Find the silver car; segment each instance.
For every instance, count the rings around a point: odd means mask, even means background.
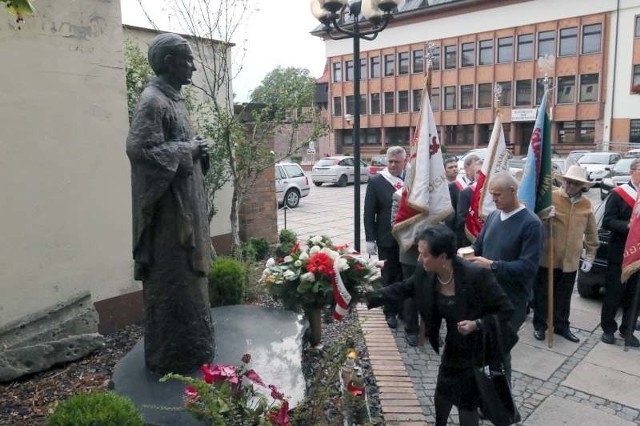
[[[310,187],[308,179],[300,165],[296,163],[279,163],[275,165],[276,197],[279,205],[285,205],[290,208],[294,208],[298,206],[301,198],[308,196],[310,191]]]
[[[609,176],[611,169],[616,162],[621,158],[621,154],[616,152],[602,151],[604,152],[591,152],[584,155],[578,160],[578,164],[586,170],[588,179],[598,185],[601,183],[604,178]]]
[[[316,162],[312,170],[311,177],[313,182],[316,186],[320,186],[324,183],[332,183],[342,187],[354,182],[355,172],[355,158],[351,156],[334,156],[323,158]],[[369,179],[369,167],[362,161],[360,161],[360,183],[366,183]]]

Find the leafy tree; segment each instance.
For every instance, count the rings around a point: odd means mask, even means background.
[[[138,46],[130,39],[126,39],[124,45],[125,66],[126,76],[127,99],[129,118],[130,123],[139,97],[146,84],[154,75],[146,56]]]
[[[25,16],[31,15],[34,11],[32,4],[27,0],[0,0],[0,3],[4,3],[6,7],[8,12],[16,17],[17,22],[21,22]]]
[[[298,68],[292,67],[284,68],[278,67],[265,76],[260,85],[252,91],[251,100],[255,103],[261,103],[266,105],[265,113],[271,116],[273,120],[280,121],[284,121],[289,117],[292,112],[300,112],[301,107],[312,107],[315,88],[315,79],[309,75],[309,71],[304,68]]]
[[[319,124],[319,113],[313,109],[312,100],[313,90],[297,81],[311,81],[307,71],[277,71],[272,79],[265,79],[254,97],[265,102],[258,105],[252,103],[234,107],[231,83],[236,76],[231,65],[236,64],[237,73],[242,69],[240,65],[244,50],[241,45],[236,47],[234,56],[231,51],[233,41],[241,23],[247,20],[252,13],[255,6],[250,0],[200,0],[195,8],[188,0],[173,0],[168,6],[169,14],[185,33],[193,35],[189,40],[196,59],[198,71],[202,76],[203,84],[194,84],[200,95],[195,109],[196,121],[201,132],[211,143],[210,151],[211,163],[206,182],[210,205],[214,206],[215,192],[229,181],[233,187],[233,192],[230,218],[234,255],[240,259],[241,254],[240,223],[240,209],[244,198],[264,171],[280,160],[296,152],[310,140],[315,139],[323,129]],[[302,94],[296,89],[290,88],[279,96],[267,97],[273,87],[285,87],[286,79],[280,78],[280,74],[291,75],[293,87],[304,87]],[[287,135],[287,149],[277,154],[273,152],[273,139],[275,135]],[[302,123],[313,123],[313,129],[308,139],[300,140],[298,130]]]

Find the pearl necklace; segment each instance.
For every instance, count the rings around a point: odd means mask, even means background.
[[[453,278],[453,270],[451,270],[449,278],[445,281],[442,280],[438,274],[436,274],[437,279],[440,283],[442,286],[447,285],[451,283]]]

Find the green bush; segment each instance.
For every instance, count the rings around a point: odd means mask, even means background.
[[[243,242],[241,245],[242,260],[249,262],[255,260],[256,260],[257,256],[256,250],[252,244],[248,242]]]
[[[92,393],[75,395],[65,400],[57,406],[53,413],[47,419],[46,426],[118,426],[122,425],[133,426],[145,426],[140,414],[133,403],[127,398],[116,394],[112,392],[94,392]]]
[[[254,260],[263,260],[267,258],[269,254],[270,250],[270,245],[268,241],[264,238],[250,238],[250,244],[254,250],[255,254]]]
[[[219,257],[212,262],[208,275],[209,289],[209,295],[211,306],[222,306],[227,305],[240,304],[244,302],[245,289],[247,280],[247,272],[243,263],[232,258],[224,257]]]
[[[286,229],[282,229],[279,234],[279,242],[281,243],[285,243],[287,242],[295,244],[296,243],[298,238],[297,234],[293,231]]]

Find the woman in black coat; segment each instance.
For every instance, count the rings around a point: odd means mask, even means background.
[[[512,331],[508,322],[513,310],[508,298],[490,270],[478,267],[456,256],[456,240],[453,231],[442,225],[426,228],[418,238],[419,264],[413,276],[405,280],[378,290],[368,303],[369,308],[379,306],[386,301],[395,301],[414,296],[420,314],[426,326],[426,334],[433,349],[439,353],[439,333],[441,322],[445,320],[447,329],[443,354],[437,380],[435,396],[436,426],[446,425],[453,404],[458,408],[461,426],[478,425],[477,409],[481,404],[473,372],[474,361],[482,360],[482,344],[480,331],[484,325],[498,324],[504,339],[505,346],[502,351],[508,351],[518,338]],[[485,365],[496,360],[486,358]],[[496,355],[497,350],[488,351]],[[499,320],[494,322],[492,316]]]

